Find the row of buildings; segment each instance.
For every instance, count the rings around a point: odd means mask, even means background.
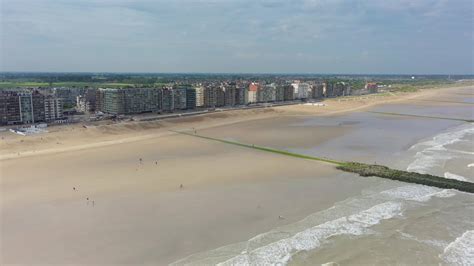
[[[258,103],[268,103],[298,100],[304,101],[326,97],[342,96],[351,94],[351,89],[349,85],[343,82],[305,82],[295,81],[291,83],[259,83],[255,82],[247,83],[212,83],[189,85],[176,85],[171,87],[155,88],[51,88],[5,90],[0,91],[0,125],[48,122],[63,119],[63,111],[69,110],[73,106],[80,112],[89,113],[100,112],[117,115],[128,114],[170,112],[200,108],[211,108],[239,106]]]
[[[213,108],[229,106],[239,106],[256,103],[266,103],[299,100],[305,100],[346,95],[350,94],[350,86],[342,82],[336,83],[318,83],[312,84],[300,82],[296,82],[292,84],[277,84],[273,83],[267,84],[251,83],[247,86],[232,84],[199,84],[193,87],[187,85],[159,88],[120,88],[116,89],[104,88],[98,89],[93,92],[87,91],[77,98],[77,107],[80,111],[87,112],[99,111],[111,114],[130,114],[150,112],[170,112],[182,110],[191,110],[197,108]]]
[[[50,122],[62,119],[63,117],[63,104],[62,99],[57,97],[53,94],[42,92],[38,90],[0,90],[0,125],[5,125],[22,124],[42,122]]]

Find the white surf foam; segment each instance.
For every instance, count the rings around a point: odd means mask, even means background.
[[[468,180],[464,177],[463,176],[454,174],[449,172],[445,172],[444,175],[445,178],[458,180],[462,181],[466,181]]]
[[[456,150],[450,150],[445,146],[462,141],[467,136],[474,135],[474,126],[470,124],[465,124],[456,128],[449,132],[442,133],[437,135],[430,140],[413,145],[409,150],[419,150],[415,155],[415,160],[407,167],[407,171],[417,172],[424,174],[432,172],[437,166],[442,166],[449,160],[457,156],[461,156],[472,155],[472,152]]]
[[[472,163],[467,166],[467,167],[472,168],[470,167],[474,167],[474,163]]]
[[[318,247],[330,237],[341,235],[361,235],[367,232],[367,228],[377,224],[382,220],[388,219],[401,214],[402,204],[398,202],[387,202],[377,205],[360,213],[337,219],[321,224],[305,230],[294,235],[266,245],[246,253],[238,255],[223,262],[216,265],[263,265],[286,264],[296,252],[306,250],[311,250]]]
[[[453,190],[445,189],[440,189],[432,187],[421,185],[406,185],[408,186],[403,186],[381,192],[380,194],[390,197],[392,199],[401,199],[408,200],[412,201],[425,202],[429,200],[433,197],[438,197],[443,198],[455,196],[455,192]]]
[[[381,222],[403,214],[403,210],[411,206],[405,204],[405,200],[420,202],[424,202],[434,197],[449,197],[456,194],[451,190],[441,189],[420,185],[409,185],[400,187],[388,189],[373,193],[365,193],[361,196],[342,201],[327,209],[309,216],[298,222],[260,234],[244,242],[233,244],[209,251],[195,254],[171,264],[174,265],[202,264],[223,265],[264,265],[287,264],[295,254],[301,251],[317,249],[332,237],[345,235],[350,236],[355,236],[373,233],[371,227]]]
[[[471,231],[466,231],[463,235],[457,238],[446,247],[443,252],[440,256],[447,264],[452,265],[474,265],[474,230],[469,230]]]

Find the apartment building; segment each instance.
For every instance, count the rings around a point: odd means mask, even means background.
[[[274,102],[276,99],[276,88],[275,84],[268,84],[261,86],[261,87],[257,92],[257,102]]]
[[[276,85],[275,100],[278,101],[284,101],[284,86],[280,85]]]
[[[58,120],[63,118],[63,103],[61,98],[58,98],[52,95],[46,95],[44,99],[44,110],[45,121],[50,122],[48,121],[53,121]]]
[[[258,83],[250,83],[248,89],[248,103],[256,103],[257,101],[257,95],[259,88],[260,87]]]
[[[160,111],[162,107],[161,104],[161,89],[155,88],[126,88],[122,89],[99,89],[99,93],[101,94],[100,98],[102,102],[100,105],[102,107],[101,111],[112,114],[131,114],[149,112],[156,112]]]
[[[174,110],[185,110],[187,106],[186,95],[186,88],[182,87],[176,87],[172,90],[174,102]]]
[[[236,88],[234,87],[228,86],[230,87],[226,87],[224,93],[225,91],[225,95],[224,104],[226,106],[235,106],[236,104]]]
[[[195,90],[196,104],[195,102],[196,107],[203,107],[204,105],[204,87],[200,86],[198,87],[196,87]]]
[[[162,91],[162,101],[161,106],[162,111],[167,112],[173,112],[174,110],[174,94],[172,89],[170,88],[163,88]]]
[[[294,87],[291,85],[285,85],[284,87],[283,85],[284,95],[283,94],[284,101],[290,101],[294,100]]]
[[[186,109],[195,109],[196,107],[197,100],[196,99],[196,91],[194,88],[188,87],[186,89]]]
[[[37,90],[2,90],[0,93],[0,124],[5,125],[18,124],[22,124],[53,121],[62,117],[62,101],[53,95],[45,95]]]
[[[312,86],[311,97],[311,98],[316,99],[322,98],[324,95],[324,85],[321,83],[317,83]]]
[[[225,104],[225,94],[224,90],[220,87],[206,87],[204,90],[204,107],[212,108],[224,106]]]

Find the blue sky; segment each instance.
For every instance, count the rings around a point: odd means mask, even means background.
[[[173,0],[0,0],[1,22],[0,32],[1,48],[0,71],[23,71],[138,72],[228,72],[251,73],[350,73],[451,74],[473,74],[473,0],[291,0]]]

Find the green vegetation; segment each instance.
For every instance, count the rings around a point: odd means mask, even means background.
[[[407,85],[409,86],[393,87],[392,86],[391,91],[404,92],[414,92],[418,91],[418,88],[415,87],[411,85]]]
[[[379,165],[372,165],[354,162],[347,162],[339,165],[335,168],[348,172],[356,173],[362,176],[375,176],[404,182],[413,183],[436,187],[446,189],[455,189],[466,192],[474,193],[474,183],[440,177],[432,175],[391,169],[385,166]]]
[[[341,162],[325,158],[316,157],[307,155],[299,154],[287,151],[266,147],[248,144],[232,141],[214,138],[190,133],[177,131],[173,131],[173,132],[186,135],[197,137],[209,140],[217,141],[223,143],[240,146],[243,147],[250,148],[263,151],[280,154],[293,157],[306,159],[319,161],[334,164],[341,164]]]
[[[342,162],[330,159],[300,154],[282,150],[266,147],[248,144],[204,136],[193,133],[178,131],[171,131],[173,132],[181,134],[219,142],[257,150],[299,158],[323,162],[336,165],[337,169],[347,172],[356,173],[363,177],[374,176],[394,180],[431,186],[448,189],[455,189],[466,192],[474,193],[474,183],[445,178],[427,174],[421,174],[417,173],[391,169],[385,166],[379,165],[373,165],[355,162]]]

